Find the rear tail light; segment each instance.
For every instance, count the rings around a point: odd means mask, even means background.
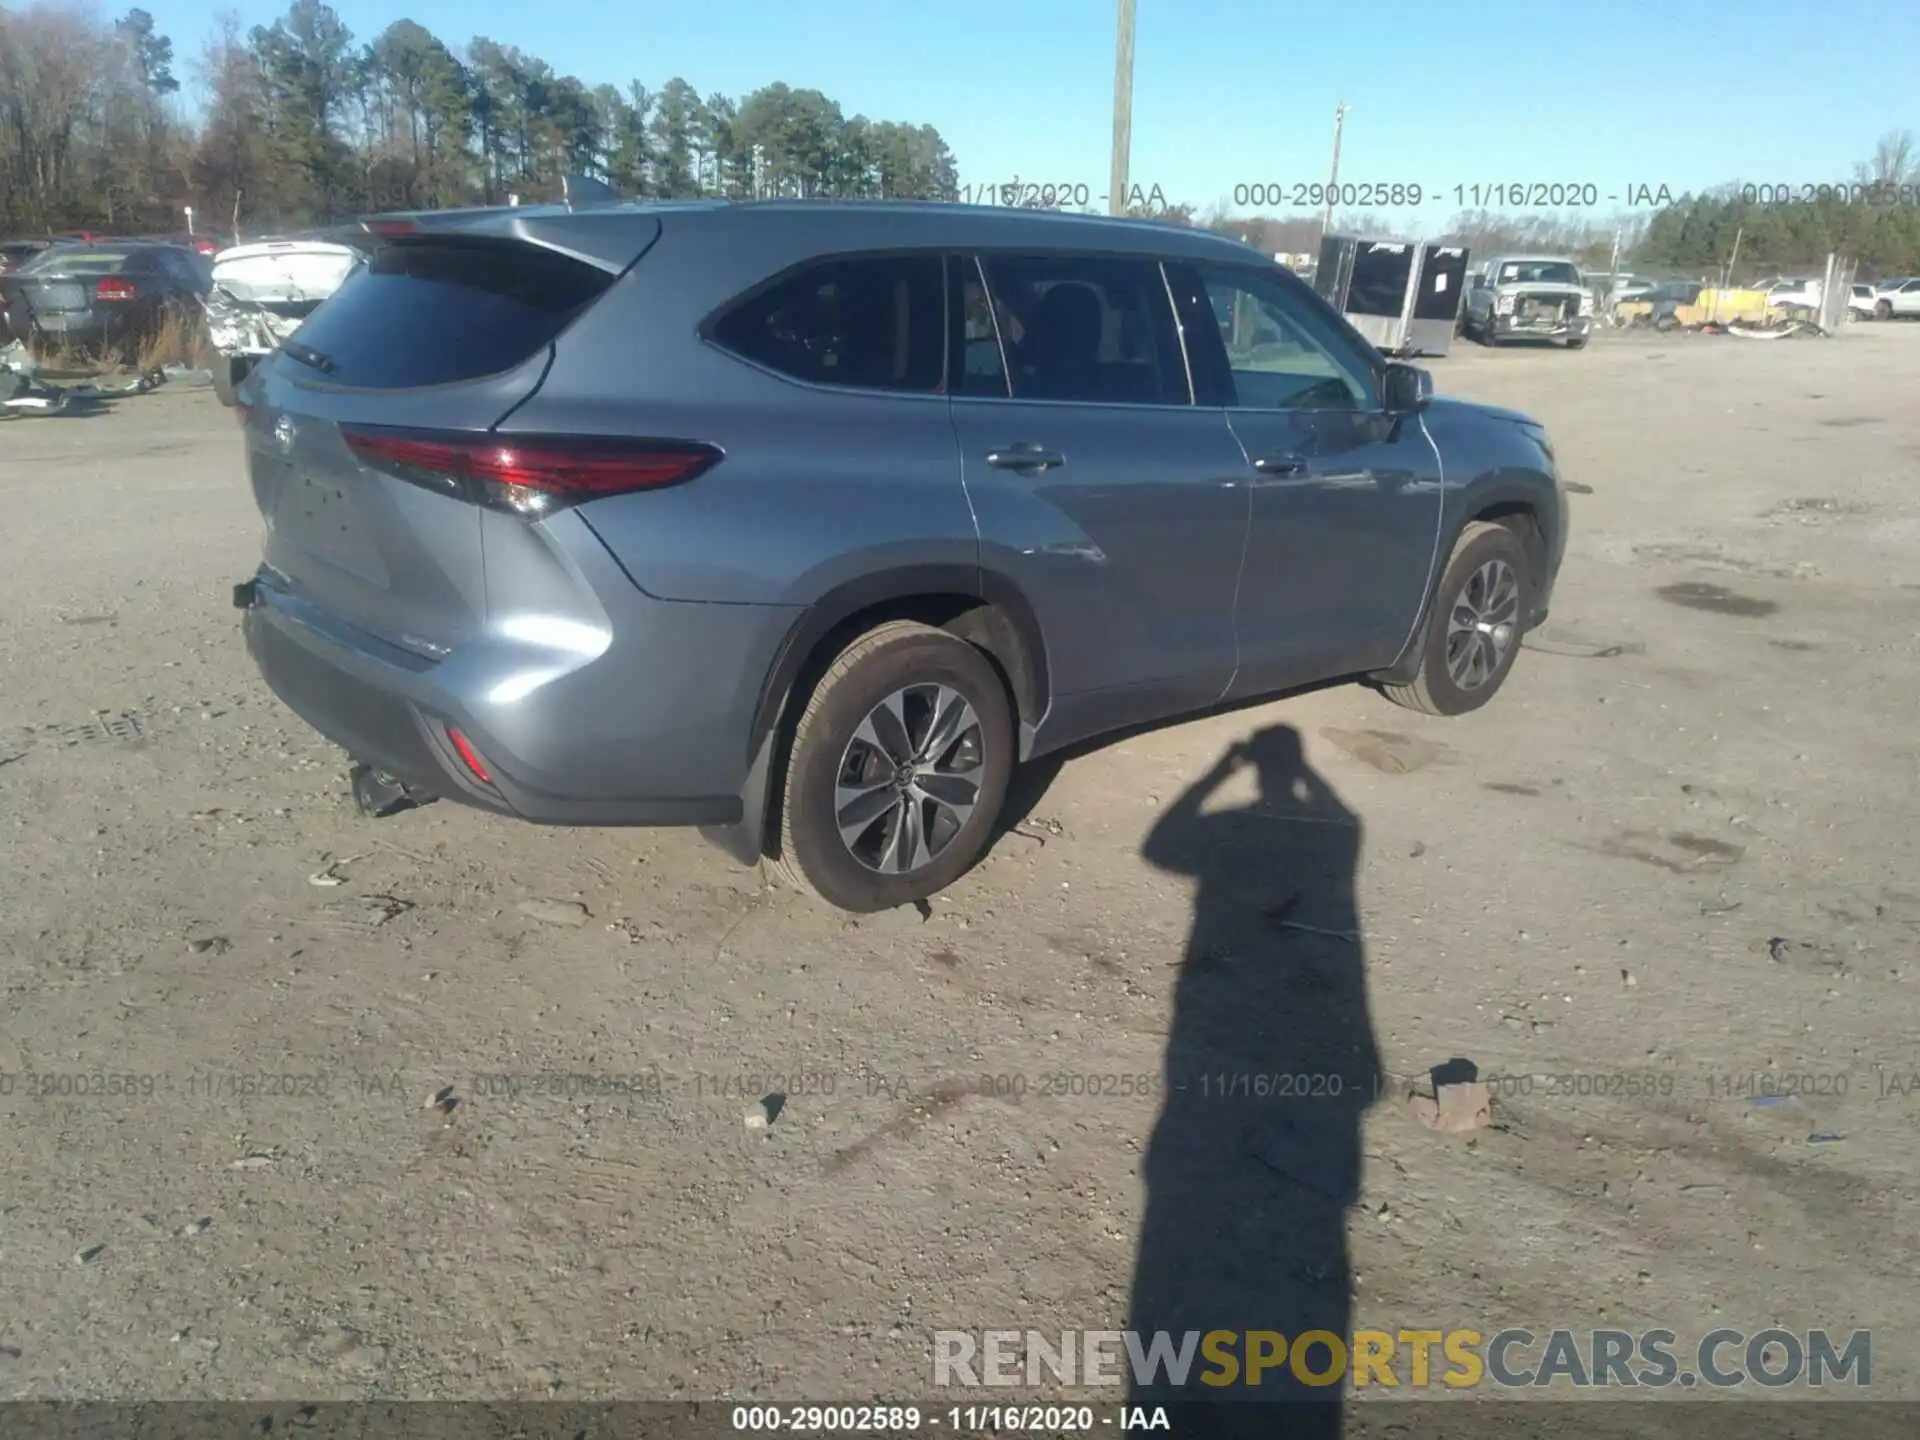
[[[100,301],[131,301],[137,297],[137,289],[134,283],[119,277],[106,277],[97,282],[95,289],[95,298]]]
[[[598,498],[687,483],[722,460],[722,451],[707,444],[678,440],[453,434],[370,427],[342,428],[343,440],[361,462],[399,479],[464,500],[533,519]]]
[[[450,725],[446,727],[448,738],[461,760],[478,780],[486,784],[492,784],[490,773],[467,737],[457,728]]]

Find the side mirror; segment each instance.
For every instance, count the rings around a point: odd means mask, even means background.
[[[1385,369],[1383,388],[1384,408],[1391,413],[1406,413],[1420,410],[1434,395],[1434,386],[1431,374],[1422,368],[1401,362],[1390,362]]]

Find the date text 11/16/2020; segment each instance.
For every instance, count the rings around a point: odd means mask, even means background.
[[[1016,179],[1007,182],[966,184],[959,187],[958,197],[961,204],[1033,209],[1084,209],[1107,206],[1108,192],[1096,192],[1086,183],[1027,182]],[[1125,209],[1154,215],[1170,213],[1176,208],[1157,184],[1146,186],[1134,184],[1125,191]]]

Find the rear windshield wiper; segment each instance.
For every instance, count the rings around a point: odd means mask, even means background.
[[[328,375],[334,374],[337,370],[336,362],[322,352],[295,340],[289,340],[282,343],[281,349],[295,360]]]

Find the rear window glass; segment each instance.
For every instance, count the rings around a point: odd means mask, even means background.
[[[298,354],[321,363],[326,380],[345,386],[390,390],[450,383],[496,374],[528,359],[605,291],[613,277],[584,264],[525,243],[466,239],[398,240],[378,249],[369,265],[349,280],[302,325]]]
[[[840,258],[809,266],[721,316],[711,331],[714,342],[735,354],[803,382],[868,389],[933,393],[942,389],[946,345],[943,260],[938,254],[917,256]]]
[[[130,258],[141,253],[124,249],[74,248],[57,247],[46,251],[21,266],[18,274],[55,273],[74,275],[101,275],[117,273],[128,266]]]

